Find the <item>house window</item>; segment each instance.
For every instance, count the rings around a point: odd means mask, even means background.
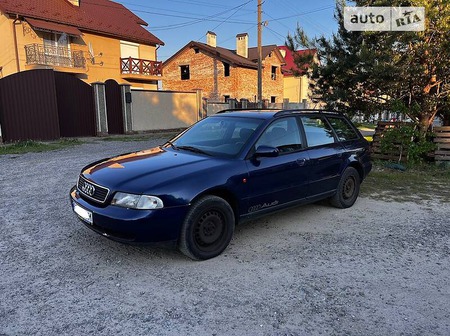
[[[181,80],[189,80],[190,78],[190,74],[189,65],[182,65],[181,67],[180,65],[181,76]]]
[[[196,54],[200,53],[199,52],[199,48],[194,48],[195,55]]]
[[[227,102],[228,102],[229,98],[230,100],[230,95],[224,95],[224,101]]]
[[[120,41],[120,45],[121,57],[123,59],[128,59],[125,64],[122,71],[127,73],[138,74],[140,73],[140,68],[139,66],[140,62],[133,61],[132,59],[136,60],[140,58],[139,55],[139,44],[131,42],[125,41]],[[92,53],[91,57],[95,57],[95,52],[92,48]],[[95,63],[95,58],[94,60]]]
[[[120,41],[120,46],[121,58],[132,58],[139,59],[139,44],[131,42],[125,41]]]
[[[227,63],[223,62],[224,70],[224,76],[226,77],[230,76],[230,65]]]
[[[277,68],[276,66],[272,66],[271,71],[271,78],[272,80],[276,80],[277,76]]]
[[[276,103],[276,96],[271,96],[271,103]]]
[[[44,33],[43,37],[44,47],[44,51],[46,63],[51,65],[71,67],[72,65],[70,45],[70,37],[64,33],[63,34],[53,33]]]

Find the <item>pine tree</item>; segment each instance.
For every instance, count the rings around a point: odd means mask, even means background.
[[[335,17],[339,25],[338,31],[329,39],[322,37],[310,40],[299,26],[293,36],[288,36],[287,44],[293,51],[299,47],[316,48],[320,63],[313,66],[310,76],[314,84],[313,95],[321,97],[328,107],[342,111],[352,115],[356,112],[361,112],[368,116],[385,110],[406,113],[417,125],[422,135],[426,133],[436,116],[440,116],[449,123],[450,106],[450,2],[445,0],[377,1],[355,1],[355,6],[400,6],[425,7],[426,20],[424,32],[369,32],[347,31],[344,26],[343,15],[344,1],[337,4]],[[306,60],[297,59],[299,65]]]

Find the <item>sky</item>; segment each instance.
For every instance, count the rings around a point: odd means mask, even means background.
[[[189,42],[194,41],[206,43],[206,31],[213,31],[217,36],[217,45],[229,49],[236,49],[236,35],[242,33],[249,33],[249,47],[257,47],[257,0],[210,0],[162,0],[158,1],[120,0],[114,1],[122,4],[142,19],[148,23],[147,29],[165,43],[158,51],[158,61],[165,61]],[[310,37],[324,35],[328,37],[337,30],[337,24],[334,18],[335,0],[317,0],[313,1],[301,0],[263,0],[262,9],[262,21],[265,22],[262,34],[262,45],[268,45],[273,44],[284,45],[288,33],[294,34],[298,23]]]

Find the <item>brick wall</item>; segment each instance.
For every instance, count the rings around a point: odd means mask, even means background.
[[[186,48],[169,63],[164,65],[162,82],[164,90],[185,91],[191,91],[199,88],[203,90],[203,96],[211,100],[223,101],[225,95],[239,100],[243,98],[254,101],[257,94],[257,69],[230,66],[230,76],[224,77],[224,66],[221,60],[216,60],[205,54],[200,49],[197,54],[194,49]],[[263,98],[270,100],[271,96],[276,96],[276,102],[282,102],[283,98],[283,80],[280,68],[280,60],[274,55],[267,57],[263,63],[264,67],[263,72]],[[180,66],[189,64],[190,76],[190,80],[181,80]],[[271,78],[272,65],[277,67],[277,75],[275,80]]]

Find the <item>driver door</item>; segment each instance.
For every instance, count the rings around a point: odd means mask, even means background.
[[[276,120],[266,128],[255,145],[255,149],[262,145],[279,149],[279,155],[275,157],[255,157],[248,159],[247,164],[249,172],[248,185],[249,190],[248,207],[248,213],[260,212],[275,207],[280,206],[305,199],[307,196],[308,182],[308,168],[309,156],[302,143],[302,138],[298,121],[296,117],[288,117]]]

